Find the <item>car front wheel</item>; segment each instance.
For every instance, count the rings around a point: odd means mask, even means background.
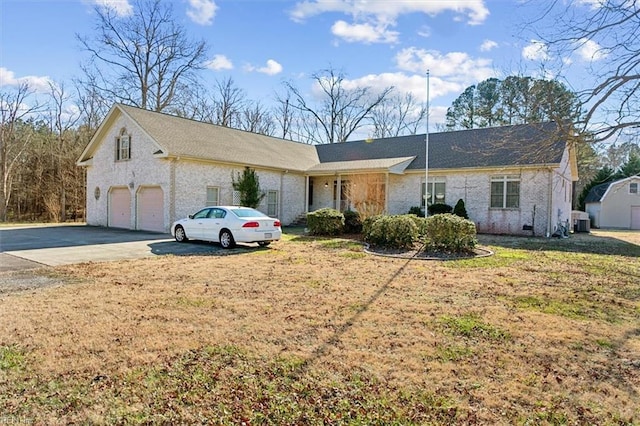
[[[182,226],[177,226],[175,229],[175,240],[178,242],[184,242],[188,241],[188,239],[184,230]]]
[[[220,234],[220,239],[219,237],[220,244],[223,248],[227,249],[232,248],[235,246],[235,242],[233,237],[230,231],[226,230],[223,230]]]

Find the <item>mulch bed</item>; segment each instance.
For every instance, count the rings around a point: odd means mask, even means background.
[[[494,254],[493,251],[483,247],[476,247],[473,251],[469,252],[458,253],[434,251],[426,251],[422,250],[422,246],[415,246],[409,249],[392,249],[372,246],[365,244],[364,252],[371,254],[380,256],[424,260],[441,260],[439,261],[469,259],[490,256]]]

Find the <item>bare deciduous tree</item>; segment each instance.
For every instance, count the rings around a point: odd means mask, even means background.
[[[316,88],[320,93],[321,99],[316,104],[311,97],[307,97],[289,81],[284,84],[295,99],[293,106],[303,114],[303,125],[308,130],[307,137],[315,143],[336,143],[345,141],[358,129],[365,123],[365,119],[369,117],[373,109],[377,107],[388,95],[392,88],[387,88],[375,95],[369,87],[360,87],[348,89],[345,84],[345,75],[331,68],[312,74]]]
[[[374,129],[372,136],[376,138],[396,137],[406,135],[414,135],[418,133],[426,118],[427,111],[426,106],[418,102],[413,94],[409,92],[402,96],[397,94],[387,98],[371,111],[371,119]]]
[[[213,123],[227,127],[238,127],[240,113],[246,103],[246,99],[244,91],[240,88],[236,86],[234,80],[230,77],[221,80],[217,80],[213,97],[213,103],[214,115]]]
[[[25,131],[20,131],[21,124],[26,117],[38,111],[39,106],[33,102],[29,107],[24,100],[32,94],[28,84],[21,84],[13,91],[0,93],[0,176],[1,180],[0,195],[0,221],[7,221],[7,207],[10,201],[16,166],[29,144],[31,135],[27,127]]]
[[[595,79],[594,85],[578,93],[587,111],[578,123],[594,133],[596,142],[606,140],[626,129],[636,134],[640,128],[640,30],[640,9],[636,1],[616,0],[588,1],[572,0],[568,1],[550,0],[543,7],[543,15],[530,24],[536,34],[546,45],[550,53],[555,53],[557,58],[564,61],[574,53],[581,52],[583,57],[585,52],[590,52],[591,65],[587,68]],[[547,27],[541,26],[547,17],[553,24]],[[536,8],[542,7],[536,0]]]
[[[131,16],[119,16],[114,9],[107,6],[96,6],[95,11],[97,18],[96,30],[98,35],[93,39],[77,36],[83,48],[91,54],[90,62],[83,68],[87,77],[85,84],[92,89],[102,93],[104,98],[124,102],[146,109],[162,111],[172,105],[177,94],[197,78],[195,72],[203,67],[206,51],[206,43],[202,41],[196,42],[188,39],[184,30],[173,18],[171,4],[160,0],[136,0]]]
[[[258,101],[246,104],[240,115],[240,128],[247,131],[272,136],[275,130],[275,126],[270,112],[263,104]]]
[[[70,185],[68,181],[73,174],[75,154],[80,154],[66,138],[71,137],[70,131],[80,119],[80,113],[76,110],[68,110],[66,106],[71,97],[65,93],[64,84],[49,83],[50,89],[51,106],[49,110],[51,115],[50,122],[51,133],[56,142],[50,144],[50,153],[54,169],[53,174],[55,178],[51,183],[50,196],[50,214],[55,221],[66,221],[67,201],[67,189]]]

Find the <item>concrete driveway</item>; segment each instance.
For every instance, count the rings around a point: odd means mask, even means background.
[[[0,272],[40,267],[44,265],[53,266],[93,261],[97,262],[139,258],[151,256],[172,254],[179,255],[212,253],[222,250],[218,245],[198,242],[178,243],[168,234],[89,226],[77,224],[0,227]]]

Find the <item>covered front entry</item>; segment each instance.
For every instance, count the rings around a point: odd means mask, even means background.
[[[143,230],[161,232],[165,232],[164,213],[164,200],[162,187],[157,186],[152,186],[148,187],[141,187],[138,192],[137,197],[137,217],[138,219],[137,228]]]
[[[128,187],[114,187],[109,190],[108,209],[108,227],[131,229],[131,194]]]

